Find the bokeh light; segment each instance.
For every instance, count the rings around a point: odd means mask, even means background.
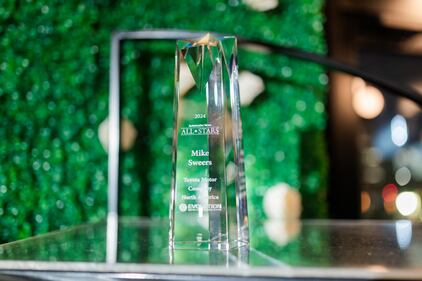
[[[396,201],[396,206],[400,214],[404,216],[408,216],[412,215],[417,212],[420,207],[420,198],[418,194],[414,192],[410,192],[408,191],[406,192],[402,192],[397,196]]]
[[[369,193],[365,191],[364,191],[362,192],[361,193],[361,213],[366,213],[369,209],[371,205],[371,198]]]
[[[382,191],[382,196],[384,201],[390,203],[395,201],[398,193],[398,189],[396,185],[394,184],[389,184],[385,186],[384,187]]]
[[[366,86],[366,81],[359,77],[354,77],[351,82],[351,89],[352,93],[353,93],[365,88]]]
[[[395,226],[397,242],[401,250],[407,249],[410,245],[412,240],[412,224],[410,221],[406,220],[400,220],[395,223]]]
[[[263,79],[259,76],[249,71],[241,71],[238,78],[240,93],[240,101],[242,106],[249,106],[255,99],[255,98],[265,90],[265,85]]]
[[[274,9],[279,5],[279,1],[277,0],[244,0],[243,3],[247,5],[251,8],[257,11],[262,12],[268,11]]]
[[[406,167],[400,167],[395,173],[395,179],[397,183],[401,186],[405,186],[406,185],[410,182],[411,178],[411,174],[410,170]]]
[[[365,119],[372,119],[377,117],[382,111],[384,107],[384,103],[385,103],[383,95],[380,90],[372,86],[363,86],[358,85],[353,87],[354,84],[361,84],[359,83],[352,83],[352,89],[357,89],[353,93],[353,101],[352,99],[353,108],[357,115]]]
[[[408,131],[406,119],[403,116],[399,115],[395,115],[391,121],[391,137],[394,144],[399,147],[403,146],[407,142],[408,138]]]
[[[415,146],[410,146],[405,148],[401,148],[393,157],[393,164],[395,169],[398,169],[404,166],[409,168],[411,175],[412,180],[417,182],[422,180],[422,148]]]
[[[398,103],[398,109],[401,114],[405,117],[407,118],[411,118],[417,115],[420,111],[420,109],[418,105],[412,101],[407,99],[400,99]]]
[[[384,202],[384,209],[387,214],[391,214],[396,212],[397,209],[396,208],[394,200],[393,202]]]

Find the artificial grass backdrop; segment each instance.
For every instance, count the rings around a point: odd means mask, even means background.
[[[269,41],[318,53],[325,53],[323,27],[322,0],[280,0],[278,8],[265,12],[259,12],[237,0],[221,1],[208,0],[204,1],[94,1],[15,1],[5,0],[0,3],[0,206],[0,242],[6,242],[85,222],[104,219],[106,215],[107,154],[99,142],[98,127],[108,114],[108,100],[110,41],[112,31],[158,28],[171,28],[214,31]],[[263,54],[239,50],[240,70],[248,70],[262,77],[267,88],[250,106],[242,108],[245,148],[245,158],[251,218],[263,219],[262,196],[270,186],[282,181],[299,190],[303,197],[304,217],[319,217],[325,215],[326,158],[324,144],[326,75],[321,67],[277,55]],[[138,130],[138,137],[133,148],[122,154],[121,171],[120,210],[122,215],[167,216],[170,190],[174,43],[153,43],[125,42],[122,49],[122,115],[131,121]]]

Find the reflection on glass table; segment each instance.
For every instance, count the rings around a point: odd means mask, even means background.
[[[0,245],[0,268],[3,274],[26,275],[42,277],[58,274],[87,274],[93,278],[119,274],[139,274],[132,278],[142,279],[141,274],[157,275],[168,274],[200,279],[205,276],[224,277],[230,276],[237,277],[244,276],[258,278],[270,277],[325,278],[347,278],[370,279],[376,278],[417,279],[422,278],[422,224],[404,220],[395,222],[373,221],[356,221],[352,222],[319,220],[299,221],[266,221],[252,227],[250,246],[228,251],[175,250],[171,252],[168,247],[168,221],[127,218],[121,218],[116,229],[108,228],[108,232],[118,230],[117,242],[117,251],[110,251],[110,244],[107,248],[107,223],[88,224],[19,241]],[[106,263],[109,254],[115,254],[116,263]]]

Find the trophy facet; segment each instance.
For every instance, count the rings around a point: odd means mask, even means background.
[[[169,246],[173,249],[187,249],[224,250],[248,244],[248,218],[244,166],[237,63],[237,49],[236,38],[231,36],[217,37],[207,34],[201,38],[194,40],[178,40],[176,46],[174,117],[173,148],[173,164],[171,192]],[[191,83],[195,85],[188,91],[185,85]]]

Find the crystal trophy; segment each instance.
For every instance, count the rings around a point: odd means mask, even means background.
[[[243,154],[243,149],[238,81],[237,58],[237,42],[234,36],[215,37],[209,33],[201,38],[193,40],[178,40],[176,46],[175,85],[173,146],[173,165],[170,210],[170,222],[169,245],[171,249],[188,249],[225,250],[249,244],[248,217]],[[194,85],[189,89],[185,88],[189,81]]]

